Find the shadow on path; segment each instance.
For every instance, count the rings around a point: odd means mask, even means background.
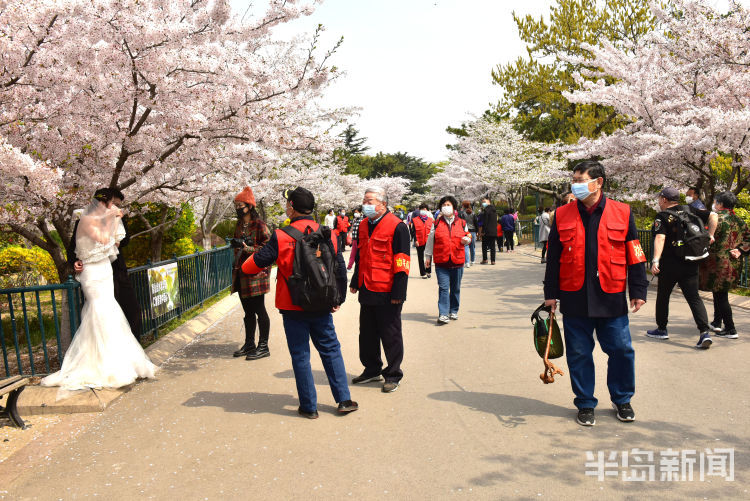
[[[181,405],[188,407],[220,407],[226,412],[249,414],[267,413],[290,417],[297,416],[297,410],[299,403],[298,398],[285,394],[273,394],[253,392],[231,393],[203,391],[196,393]],[[318,411],[326,411],[335,412],[336,408],[330,405],[318,404]]]
[[[429,394],[428,397],[435,400],[453,402],[466,406],[473,410],[494,414],[505,427],[514,427],[526,423],[524,416],[547,416],[571,418],[574,414],[574,410],[534,399],[519,396],[480,392],[462,391],[444,391]]]

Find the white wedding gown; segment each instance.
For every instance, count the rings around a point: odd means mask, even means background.
[[[64,357],[61,370],[46,377],[41,382],[41,386],[60,386],[59,399],[65,396],[63,392],[92,388],[118,388],[132,384],[138,378],[153,378],[156,369],[132,333],[128,321],[114,296],[113,277],[111,259],[118,251],[113,239],[107,244],[95,244],[76,250],[77,256],[83,260],[84,268],[79,277],[85,299],[81,315],[81,322]],[[125,232],[117,229],[117,242]],[[77,239],[77,246],[83,243]]]

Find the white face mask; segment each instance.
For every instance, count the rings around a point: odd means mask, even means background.
[[[440,208],[442,213],[445,217],[452,217],[454,214],[454,210],[452,206],[444,206]]]
[[[420,215],[425,217],[429,217],[430,214],[429,211],[425,210],[420,210]]]
[[[692,203],[694,199],[693,198],[692,196],[686,196],[685,199],[687,204],[688,204]]]

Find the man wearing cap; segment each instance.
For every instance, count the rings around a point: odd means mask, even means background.
[[[634,217],[629,205],[606,198],[602,191],[605,179],[605,168],[596,161],[584,161],[574,166],[572,191],[578,201],[558,207],[549,235],[547,262],[544,284],[545,304],[554,311],[558,300],[563,317],[566,353],[575,405],[578,409],[577,422],[584,426],[593,426],[595,422],[594,409],[599,401],[594,397],[595,381],[595,368],[592,354],[594,346],[594,330],[602,350],[608,355],[607,382],[610,398],[618,419],[622,421],[634,421],[634,413],[630,401],[635,389],[634,351],[632,347],[626,293],[628,289],[632,311],[637,312],[645,302],[648,284],[644,263],[646,259],[638,240]]]
[[[350,285],[351,293],[359,293],[360,312],[359,327],[359,344],[360,360],[364,368],[362,374],[352,379],[352,383],[359,384],[385,380],[381,391],[389,394],[397,389],[403,376],[401,365],[404,355],[401,318],[402,305],[405,300],[410,266],[410,235],[407,225],[387,209],[387,202],[384,190],[374,186],[365,191],[362,209],[367,219],[360,223],[358,241],[358,253],[355,270]],[[381,355],[381,342],[388,365],[384,369]]]
[[[679,284],[683,295],[690,308],[699,333],[699,339],[695,347],[699,349],[708,349],[712,343],[708,317],[705,306],[699,294],[699,262],[687,260],[677,254],[677,243],[682,243],[683,229],[677,214],[688,211],[698,216],[705,225],[718,217],[706,210],[701,210],[688,206],[679,205],[679,192],[676,188],[666,187],[658,194],[659,211],[653,223],[654,247],[651,272],[658,277],[657,299],[655,308],[657,328],[647,331],[646,335],[652,338],[665,340],[669,338],[667,330],[670,296],[675,285]],[[715,229],[716,223],[711,225]]]
[[[286,231],[276,229],[268,243],[246,260],[242,267],[243,273],[252,274],[276,262],[278,266],[276,286],[276,306],[282,314],[284,328],[292,361],[300,404],[298,414],[311,419],[318,418],[316,392],[310,362],[310,338],[320,355],[339,413],[346,413],[358,410],[358,403],[351,400],[341,348],[336,334],[331,313],[338,311],[340,306],[335,306],[332,311],[311,312],[303,310],[292,302],[287,280],[292,273],[296,242]],[[283,194],[286,199],[286,213],[291,222],[291,226],[304,233],[308,227],[314,232],[319,226],[311,216],[315,203],[313,193],[299,186],[292,191],[288,190]],[[339,251],[337,255],[339,274],[344,273],[344,281],[338,280],[342,302],[346,293],[345,266]],[[332,240],[335,250],[337,246],[336,238],[332,233]]]

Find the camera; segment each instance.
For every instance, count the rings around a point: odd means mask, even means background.
[[[234,248],[243,248],[243,244],[247,245],[248,246],[253,246],[254,243],[252,238],[250,237],[244,237],[242,238],[232,238],[230,242],[231,247]]]

